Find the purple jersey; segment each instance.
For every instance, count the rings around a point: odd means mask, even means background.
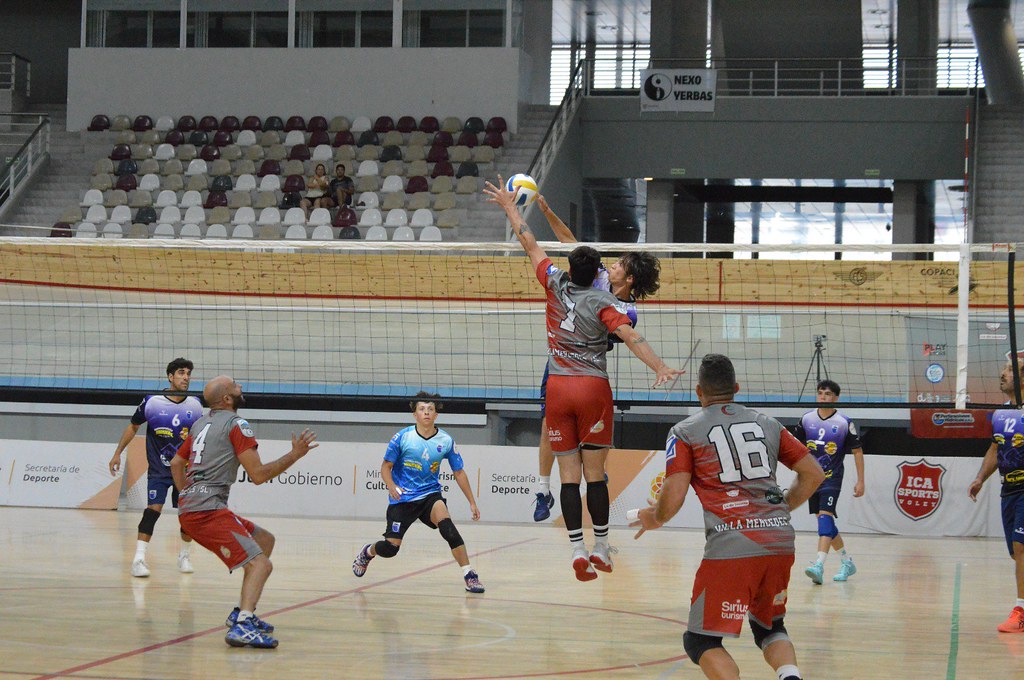
[[[146,440],[147,458],[149,473],[170,476],[170,463],[178,448],[188,435],[193,423],[202,416],[202,405],[196,397],[186,397],[181,403],[176,403],[163,394],[145,396],[130,420],[136,426],[147,424]]]
[[[1002,409],[994,412],[991,417],[993,433],[992,440],[997,445],[997,464],[1002,483],[1002,496],[1024,492],[1024,410]]]
[[[862,448],[855,424],[848,418],[837,411],[828,418],[820,418],[817,408],[805,414],[798,423],[795,432],[797,439],[804,443],[817,460],[825,473],[825,479],[820,488],[836,488],[841,487],[844,471],[844,458],[852,449]]]

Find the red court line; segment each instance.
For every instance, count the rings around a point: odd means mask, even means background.
[[[223,632],[226,628],[219,626],[111,656],[46,675],[36,677],[35,680],[47,680],[69,675],[163,648],[178,644],[217,632]],[[452,564],[452,559],[435,565],[377,582],[267,612],[266,617],[318,604],[351,594],[368,590],[430,572]],[[474,553],[474,557],[522,545],[536,540],[531,538]]]

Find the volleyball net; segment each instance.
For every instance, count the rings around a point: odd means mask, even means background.
[[[130,241],[0,238],[0,388],[149,391],[165,387],[164,367],[179,355],[194,361],[193,388],[218,374],[231,374],[249,394],[402,398],[426,389],[452,399],[535,402],[547,355],[543,291],[518,244],[316,242]],[[844,402],[894,407],[956,403],[959,407],[1003,403],[998,375],[1016,347],[1013,309],[1022,292],[1014,289],[1015,247],[1006,245],[942,246],[750,246],[595,244],[608,264],[630,249],[652,251],[661,259],[661,290],[638,304],[638,329],[667,364],[689,371],[669,389],[651,389],[653,374],[621,344],[609,353],[609,375],[619,404],[695,403],[696,368],[705,352],[724,353],[735,361],[743,401],[773,406],[813,402],[818,378],[832,378],[842,386]],[[543,246],[562,268],[570,246],[546,242]],[[837,252],[842,259],[786,259]]]

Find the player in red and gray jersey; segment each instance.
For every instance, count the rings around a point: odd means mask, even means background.
[[[665,480],[658,501],[642,511],[633,526],[641,527],[636,537],[669,521],[681,509],[689,487],[693,486],[704,510],[707,541],[704,557],[694,580],[687,631],[682,642],[688,655],[711,678],[739,678],[739,668],[722,645],[722,637],[738,637],[746,617],[756,642],[781,680],[800,680],[795,651],[783,623],[790,572],[794,561],[794,534],[789,513],[804,503],[825,478],[822,469],[806,447],[776,421],[732,401],[739,388],[731,361],[722,354],[708,354],[702,359],[696,391],[704,409],[674,426],[667,442]],[[782,492],[777,486],[775,473],[779,462],[797,472],[797,479],[787,492]]]
[[[630,350],[656,373],[655,387],[671,380],[682,372],[668,367],[631,325],[623,303],[608,292],[594,289],[592,285],[600,264],[600,253],[587,246],[579,246],[569,254],[569,272],[564,272],[555,267],[539,245],[515,206],[515,194],[507,190],[500,176],[497,186],[487,181],[484,192],[490,200],[503,208],[540,282],[548,292],[546,309],[550,373],[545,397],[548,433],[552,451],[559,463],[560,493],[563,515],[573,551],[572,564],[578,580],[587,581],[597,578],[596,569],[607,572],[613,571],[608,538],[609,495],[604,473],[607,452],[612,442],[613,408],[612,395],[606,372],[606,355],[609,334],[614,332]],[[587,506],[593,520],[595,539],[594,550],[589,555],[583,540],[580,483],[585,478],[587,482]]]
[[[171,461],[171,470],[179,495],[179,521],[183,531],[222,560],[231,571],[240,567],[244,570],[239,606],[229,614],[225,624],[230,628],[225,639],[228,645],[273,648],[279,644],[271,635],[274,627],[255,616],[254,611],[265,584],[273,568],[269,558],[276,540],[270,532],[233,513],[227,506],[230,489],[241,465],[255,484],[261,484],[279,475],[317,446],[315,433],[306,430],[298,437],[292,436],[292,451],[269,463],[261,462],[253,430],[248,422],[237,415],[237,409],[245,404],[240,385],[228,376],[219,376],[205,385],[204,398],[210,408],[209,413],[194,423],[192,430]]]

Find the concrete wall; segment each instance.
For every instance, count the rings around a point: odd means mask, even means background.
[[[286,49],[75,49],[69,50],[68,101],[68,130],[85,129],[94,114],[163,115],[280,115],[371,116],[390,115],[479,117],[504,116],[513,132],[517,127],[518,87],[510,85],[519,73],[521,52],[513,48],[395,49],[390,48]],[[309,67],[311,57],[319,64],[314,70]]]
[[[584,133],[582,166],[578,169],[583,177],[787,178],[846,179],[874,176],[891,179],[940,179],[963,176],[963,119],[969,100],[952,97],[889,97],[778,98],[720,97],[714,113],[681,113],[639,114],[636,98],[589,98],[583,104],[579,124]],[[672,168],[680,168],[686,173],[673,175]]]
[[[26,110],[34,110],[33,104],[63,102],[66,98],[68,78],[68,49],[79,45],[81,0],[49,0],[42,2],[31,0],[1,0],[0,5],[0,50],[14,52],[31,61],[31,98]]]

